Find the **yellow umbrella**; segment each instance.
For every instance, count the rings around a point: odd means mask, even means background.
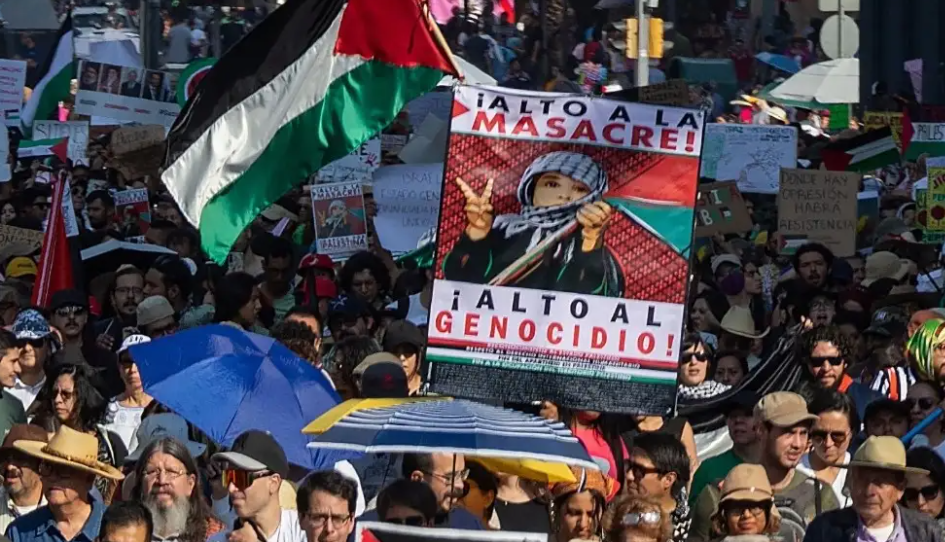
[[[429,397],[352,399],[341,403],[330,409],[304,427],[301,433],[308,434],[322,434],[351,413],[362,410],[385,408],[410,403],[435,401],[452,400],[452,397],[438,396]]]

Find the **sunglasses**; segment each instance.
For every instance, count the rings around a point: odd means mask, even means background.
[[[920,488],[905,488],[903,495],[903,501],[912,502],[917,501],[920,493],[924,500],[929,501],[936,498],[940,492],[940,488],[936,485],[931,485]]]
[[[86,313],[86,309],[83,307],[74,306],[76,307],[65,307],[57,309],[55,312],[56,315],[61,318],[78,317],[83,315]]]
[[[273,473],[268,470],[253,472],[237,469],[225,469],[222,473],[222,483],[224,487],[228,487],[232,483],[238,490],[242,491],[251,486],[255,480],[273,475]]]
[[[820,367],[826,362],[835,367],[842,365],[844,361],[842,356],[811,356],[809,359],[809,365],[813,367]]]
[[[917,404],[920,410],[928,410],[934,407],[936,403],[934,399],[925,397],[927,398],[908,398],[902,401],[905,406],[910,410],[912,410]]]
[[[693,353],[683,354],[683,363],[691,362],[694,360],[700,362],[706,362],[708,359],[708,355],[703,352],[699,353]]]
[[[24,348],[27,346],[31,346],[35,349],[42,348],[45,344],[45,339],[23,339],[19,341],[18,340],[20,348]]]
[[[421,516],[410,516],[412,517],[400,518],[390,518],[384,521],[384,523],[402,525],[416,527],[420,527],[425,525],[425,519]]]
[[[811,431],[810,437],[814,444],[819,446],[825,443],[829,437],[836,445],[841,445],[846,442],[849,436],[848,433],[836,431],[833,432],[816,430],[818,431]]]
[[[663,471],[654,467],[648,467],[635,463],[628,463],[626,465],[626,471],[632,473],[635,480],[642,480],[647,474],[659,474]]]

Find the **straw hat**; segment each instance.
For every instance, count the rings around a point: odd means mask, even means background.
[[[755,328],[754,320],[749,309],[741,306],[732,306],[725,314],[720,323],[721,330],[739,336],[752,339],[759,339],[764,337],[769,333],[770,327],[759,333]]]
[[[551,493],[554,498],[573,492],[581,492],[591,490],[596,491],[604,497],[609,499],[616,490],[616,481],[599,471],[595,470],[589,470],[573,466],[569,466],[575,477],[576,482],[561,482],[553,484],[549,487]]]
[[[900,439],[890,436],[870,436],[859,448],[848,465],[848,467],[863,467],[890,470],[908,473],[928,475],[929,470],[906,466],[906,450]]]
[[[95,436],[72,429],[62,425],[48,443],[29,440],[19,440],[13,443],[14,448],[30,456],[52,463],[94,474],[101,477],[113,480],[121,480],[125,477],[120,471],[112,466],[98,460],[98,440]]]

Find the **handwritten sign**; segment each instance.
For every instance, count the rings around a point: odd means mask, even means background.
[[[818,170],[784,169],[781,174],[778,202],[778,229],[788,240],[823,243],[837,256],[844,257],[854,255],[856,248],[857,216],[857,195],[861,177],[858,173]]]
[[[144,125],[146,126],[123,127],[116,130],[112,133],[111,140],[111,146],[112,152],[116,155],[121,155],[147,148],[155,145],[162,144],[165,138],[165,127],[158,125]]]
[[[709,237],[718,233],[741,233],[751,230],[753,225],[744,200],[734,181],[703,184],[699,186],[698,197],[695,210],[696,222],[696,238]]]
[[[327,165],[316,173],[317,180],[324,183],[331,182],[361,182],[370,180],[375,170],[380,166],[381,158],[381,142],[379,138],[374,138],[366,142],[346,156]]]
[[[19,126],[24,96],[23,92],[26,78],[27,66],[26,61],[16,60],[0,59],[0,108],[2,112],[5,125],[10,127]]]
[[[399,165],[382,167],[375,172],[373,185],[374,197],[379,212],[373,221],[381,244],[387,249],[396,254],[407,252],[416,249],[418,240],[427,232],[437,226],[442,184],[443,164]]]
[[[44,233],[39,231],[3,225],[0,228],[0,247],[2,247],[16,243],[23,243],[30,246],[34,250],[40,248],[42,244]]]
[[[657,105],[688,106],[690,102],[689,90],[688,85],[684,80],[676,79],[657,84],[645,86],[639,88],[639,102]]]
[[[68,158],[75,163],[79,162],[88,165],[87,146],[88,148],[90,126],[88,121],[69,121],[65,122],[49,121],[35,121],[33,127],[34,139],[53,139],[65,137],[69,138],[67,153]]]
[[[449,91],[435,91],[430,92],[411,101],[406,106],[410,123],[414,127],[421,126],[426,119],[431,114],[444,121],[448,121],[450,117],[450,113],[453,101],[453,93]]]
[[[777,194],[781,168],[797,168],[797,131],[794,127],[779,126],[725,124],[707,124],[701,159],[700,180],[721,181],[736,180],[741,193],[758,193]]]
[[[902,144],[901,140],[903,131],[903,114],[894,112],[886,112],[866,111],[863,117],[863,122],[865,131],[870,131],[880,129],[888,126],[891,130],[894,141],[898,148],[902,149]]]

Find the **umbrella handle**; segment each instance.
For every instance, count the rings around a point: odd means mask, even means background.
[[[907,445],[912,439],[941,417],[945,412],[941,407],[936,407],[930,414],[902,437],[902,442]]]

